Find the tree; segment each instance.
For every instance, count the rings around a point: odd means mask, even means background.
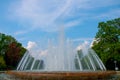
[[[1,55],[0,59],[1,59],[0,63],[3,63],[1,64],[0,65],[0,66],[4,66],[2,67],[0,67],[0,70],[9,69],[15,69],[18,63],[22,57],[23,55],[26,51],[26,50],[23,46],[22,48],[22,44],[17,41],[16,39],[11,36],[0,33],[0,57]]]
[[[117,61],[117,68],[118,66],[120,70],[120,18],[119,18],[105,22],[100,22],[98,26],[98,31],[95,37],[95,40],[93,44],[93,47],[92,47],[96,52],[102,60],[107,68],[107,69],[111,70],[115,69],[115,61]]]
[[[10,44],[9,43],[8,49],[5,55],[5,58],[6,64],[8,67],[9,68],[14,68],[12,69],[16,68],[17,64],[18,64],[21,57],[19,53],[20,53],[20,47],[16,45],[18,44],[14,42]]]
[[[0,33],[0,55],[3,55],[4,56],[8,48],[8,45],[13,42],[17,42],[13,37]]]
[[[0,70],[2,70],[6,69],[6,64],[4,59],[3,56],[0,56]]]

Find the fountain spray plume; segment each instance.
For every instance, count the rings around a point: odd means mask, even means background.
[[[35,50],[32,51],[28,49],[28,50],[23,57],[20,62],[17,68],[17,70],[24,70],[22,71],[31,70],[29,71],[33,70],[36,71],[34,70],[41,71],[87,71],[85,70],[90,71],[103,70],[107,70],[106,69],[104,65],[100,59],[94,51],[95,50],[92,50],[89,46],[87,41],[86,41],[81,45],[77,48],[77,50],[73,48],[73,44],[72,40],[68,39],[66,41],[64,34],[64,27],[60,27],[60,31],[59,31],[60,33],[58,39],[58,45],[54,46],[54,42],[51,40],[48,41],[48,48],[45,50],[40,52],[36,52]],[[38,55],[36,56],[30,55],[32,54],[30,53],[34,54]],[[47,54],[44,56],[40,55],[42,54]]]

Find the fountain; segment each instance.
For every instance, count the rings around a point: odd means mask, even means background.
[[[59,41],[58,40],[59,44],[56,46],[54,45],[52,40],[48,40],[48,46],[45,50],[39,51],[35,46],[34,49],[28,49],[28,50],[24,55],[19,63],[16,71],[8,71],[7,74],[13,75],[19,79],[19,78],[23,80],[60,80],[96,80],[100,79],[101,80],[106,79],[104,80],[112,79],[116,79],[115,74],[117,73],[114,71],[106,71],[106,69],[100,58],[98,56],[93,49],[90,48],[87,41],[86,41],[82,44],[77,47],[73,47],[73,41],[69,39],[65,40],[64,34],[63,29],[60,34]]]
[[[26,52],[20,62],[17,68],[17,70],[26,71],[24,70],[29,70],[46,71],[87,71],[85,70],[90,71],[103,70],[107,70],[106,69],[104,65],[100,59],[94,51],[94,50],[91,49],[86,47],[87,44],[83,44],[77,48],[80,48],[76,50],[73,49],[69,40],[68,39],[66,46],[63,44],[57,47],[53,47],[52,45],[49,45],[48,49],[46,50],[46,54],[47,53],[45,57],[47,58],[42,58],[42,56],[39,52],[39,54],[36,54],[36,56],[32,56],[32,53],[29,51]]]
[[[60,34],[59,40],[59,44],[56,46],[53,45],[52,41],[49,40],[48,43],[48,47],[45,51],[44,49],[44,53],[46,53],[46,56],[45,54],[44,59],[42,55],[41,55],[43,51],[41,52],[35,52],[38,50],[31,51],[33,50],[28,50],[24,55],[19,64],[17,68],[17,70],[22,71],[95,71],[99,70],[103,71],[107,69],[105,67],[104,65],[100,59],[97,55],[92,49],[87,46],[89,46],[87,42],[86,42],[77,48],[77,50],[73,48],[73,47],[72,43],[73,44],[72,40],[67,39],[66,41],[65,39],[63,29],[61,29]]]

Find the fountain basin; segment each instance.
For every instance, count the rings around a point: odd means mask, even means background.
[[[116,78],[115,74],[116,76],[116,72],[114,71],[93,71],[95,72],[90,71],[86,71],[78,72],[79,71],[75,72],[63,71],[56,71],[46,72],[48,71],[39,72],[33,71],[35,72],[28,71],[24,72],[26,71],[7,71],[9,72],[5,72],[8,74],[14,76],[19,79],[24,80],[102,80],[106,79],[104,80],[109,79],[114,79]]]

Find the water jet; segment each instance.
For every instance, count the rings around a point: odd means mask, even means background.
[[[28,50],[24,55],[19,64],[17,68],[17,70],[21,71],[25,71],[30,70],[30,71],[34,70],[41,71],[96,71],[98,70],[105,71],[106,69],[104,65],[93,49],[90,48],[86,40],[83,44],[82,44],[77,47],[77,49],[76,50],[73,46],[73,44],[72,40],[68,39],[67,40],[65,39],[63,29],[60,31],[60,35],[58,43],[56,46],[54,46],[53,41],[49,40],[48,42],[48,46],[46,50],[42,50],[41,52],[35,52],[38,50],[31,51],[33,50]],[[44,57],[43,59],[43,54],[45,54]]]

